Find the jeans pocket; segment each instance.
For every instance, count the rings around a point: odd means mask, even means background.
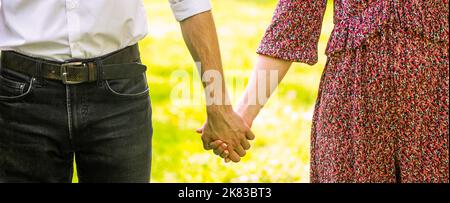
[[[2,70],[0,73],[0,100],[9,100],[20,99],[26,96],[31,92],[35,78],[30,78],[19,73],[13,72],[15,71],[6,70]]]
[[[145,73],[141,74],[143,75],[133,78],[124,79],[110,80],[105,80],[105,86],[108,92],[115,97],[126,98],[133,98],[148,97],[149,95],[149,89]]]

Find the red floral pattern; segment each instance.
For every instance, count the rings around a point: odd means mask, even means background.
[[[313,119],[311,142],[311,182],[449,182],[449,161],[448,134],[449,120],[449,53],[448,0],[335,0],[334,29],[327,48],[328,61],[322,76]],[[271,26],[268,28],[257,53],[283,59],[313,64],[317,62],[317,45],[326,1],[312,0],[279,0]]]

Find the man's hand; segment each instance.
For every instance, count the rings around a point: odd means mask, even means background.
[[[197,132],[202,134],[202,139],[204,147],[207,151],[213,149],[215,154],[225,159],[228,159],[234,162],[239,162],[241,158],[246,155],[246,150],[250,149],[251,146],[248,140],[252,140],[256,137],[251,131],[249,127],[241,117],[230,108],[226,109],[218,109],[213,111],[209,111],[207,120],[203,127],[197,130]]]
[[[225,87],[220,50],[212,13],[207,11],[188,18],[180,22],[183,37],[194,61],[201,63],[200,72],[203,84],[209,91],[205,91],[207,107],[206,108],[208,117],[206,122],[202,128],[196,131],[202,134],[203,147],[208,150],[213,149],[216,154],[224,158],[228,158],[235,162],[239,162],[241,157],[246,154],[246,150],[250,148],[250,143],[247,141],[255,138],[249,128],[238,114],[234,112],[229,102],[228,94]],[[212,78],[205,77],[208,79],[203,81],[203,76],[208,75],[204,73],[214,73]]]

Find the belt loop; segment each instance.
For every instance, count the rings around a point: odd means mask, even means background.
[[[91,82],[96,81],[96,71],[95,73],[96,69],[95,70],[96,63],[94,62],[89,62],[88,64],[87,62],[88,76],[88,82]]]
[[[103,78],[103,63],[101,59],[99,58],[97,59],[96,60],[96,66],[97,70],[96,74],[97,84],[98,86],[102,86]]]
[[[35,76],[37,80],[39,85],[37,86],[45,86],[46,84],[46,83],[43,77],[43,73],[41,72],[43,72],[42,68],[43,62],[41,60],[37,60],[36,67],[36,72]]]
[[[2,67],[4,67],[5,61],[6,56],[5,58],[5,52],[1,51],[0,52],[1,52],[0,55],[0,61],[1,59],[0,64],[0,74],[2,71]]]

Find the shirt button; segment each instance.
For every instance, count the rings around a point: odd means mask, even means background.
[[[73,43],[72,45],[72,49],[77,50],[81,49],[80,48],[80,47],[77,43]]]

